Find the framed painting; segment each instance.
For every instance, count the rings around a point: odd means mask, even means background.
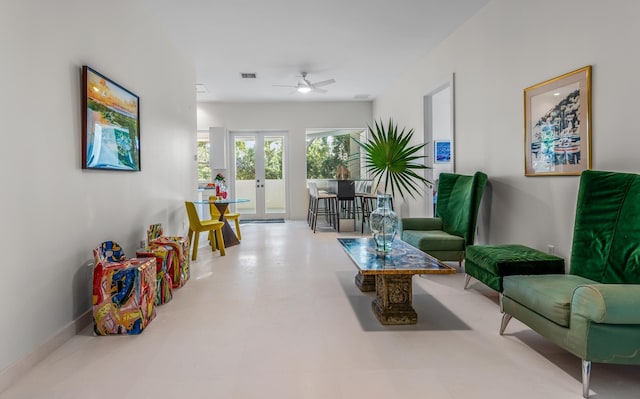
[[[434,163],[451,163],[451,140],[435,140],[434,143],[434,152],[435,156]]]
[[[139,97],[110,79],[87,66],[82,66],[82,169],[102,169],[132,171],[141,171],[140,154],[140,130]]]
[[[524,89],[525,141],[524,147],[525,159],[525,176],[564,175],[579,175],[583,170],[591,169],[591,66],[587,66]]]

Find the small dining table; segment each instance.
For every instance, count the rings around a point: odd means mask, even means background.
[[[225,247],[229,247],[231,246],[238,245],[240,242],[234,231],[228,222],[224,215],[228,208],[229,204],[238,203],[246,203],[251,200],[244,198],[227,198],[213,201],[205,200],[198,201],[194,201],[194,204],[204,205],[208,205],[213,204],[218,210],[220,214],[220,218],[217,220],[224,222],[222,233]]]

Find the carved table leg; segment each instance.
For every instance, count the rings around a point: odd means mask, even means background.
[[[376,275],[376,298],[372,303],[372,310],[381,323],[387,325],[394,325],[417,324],[417,314],[412,306],[412,275],[399,275]]]
[[[371,292],[375,291],[376,284],[375,275],[365,275],[358,273],[355,277],[355,285],[363,292]]]

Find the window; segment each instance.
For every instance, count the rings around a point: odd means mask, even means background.
[[[365,129],[307,129],[306,136],[307,179],[335,179],[339,169],[343,168],[348,170],[348,178],[353,179],[359,178],[361,174],[360,166],[361,162],[359,145],[353,140],[354,138],[360,140],[364,139]]]
[[[211,171],[210,156],[210,152],[209,131],[199,131],[197,134],[197,157],[198,179],[199,182],[208,182],[212,181]]]

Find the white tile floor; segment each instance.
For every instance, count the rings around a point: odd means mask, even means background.
[[[227,250],[226,258],[202,248],[187,286],[175,291],[173,301],[160,307],[148,329],[139,336],[93,337],[89,328],[66,343],[1,395],[0,399],[84,398],[296,398],[386,398],[461,398],[581,398],[580,361],[513,319],[504,337],[497,334],[500,319],[496,294],[475,281],[467,292],[462,289],[464,274],[414,278],[414,307],[420,316],[416,326],[382,327],[369,309],[373,294],[361,293],[353,284],[356,269],[336,241],[337,233],[326,230],[313,234],[303,221],[280,224],[243,224],[243,242]],[[596,364],[592,365],[592,398],[640,398],[640,367]]]

